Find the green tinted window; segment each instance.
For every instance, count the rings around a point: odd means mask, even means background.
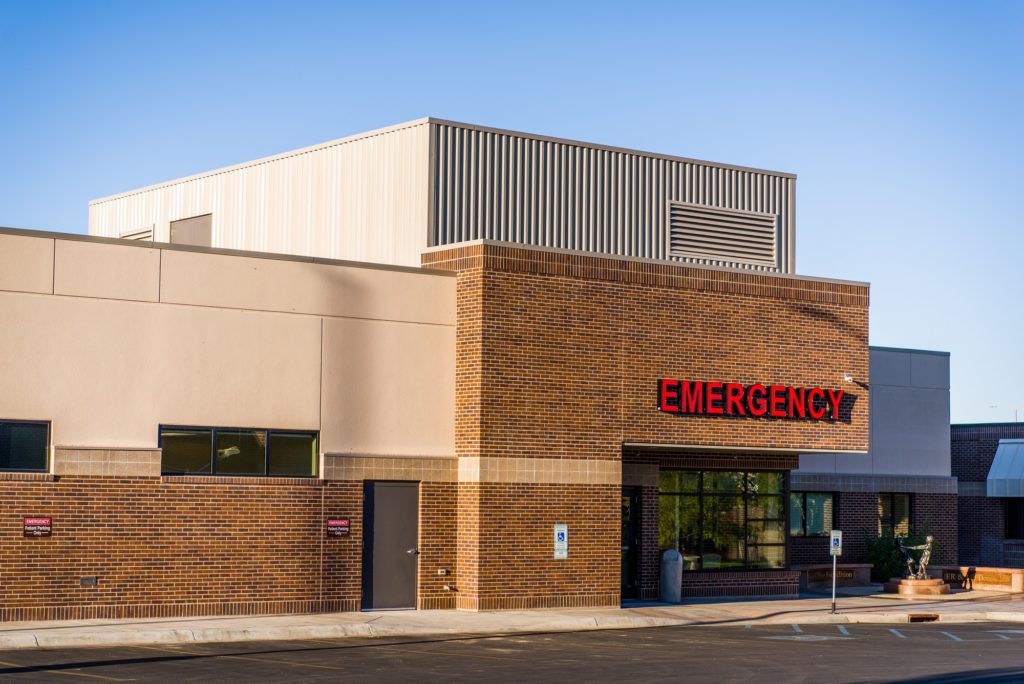
[[[266,431],[242,430],[216,430],[215,457],[215,473],[227,475],[261,475],[266,474],[266,453],[267,435]]]
[[[299,433],[271,432],[269,436],[269,466],[271,475],[286,476],[311,476],[316,474],[318,453],[317,444],[317,436],[313,433]]]
[[[661,550],[676,549],[682,554],[684,571],[744,569],[785,567],[786,524],[783,492],[786,485],[785,473],[773,472],[689,471],[664,471],[659,473],[659,543]],[[798,506],[796,514],[802,525],[802,508]]]
[[[47,470],[49,438],[49,423],[10,422],[4,421],[0,423],[0,470],[43,471]]]
[[[748,489],[750,493],[765,494],[782,494],[784,485],[784,473],[774,472],[749,473]]]
[[[661,471],[659,474],[659,490],[663,493],[696,493],[700,491],[700,473],[692,471]]]
[[[704,473],[704,478],[703,491],[707,493],[743,493],[745,481],[745,474],[740,472],[727,472],[709,471]]]
[[[160,445],[162,449],[162,472],[172,474],[211,474],[211,460],[212,430],[194,429],[161,429],[160,436]]]

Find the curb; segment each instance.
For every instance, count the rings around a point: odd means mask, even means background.
[[[1024,612],[998,611],[952,613],[925,613],[841,613],[834,615],[807,615],[768,620],[757,617],[746,619],[735,617],[726,622],[710,624],[698,619],[636,616],[593,616],[483,627],[474,630],[466,625],[447,628],[424,625],[383,625],[376,623],[240,628],[176,629],[138,630],[130,629],[85,631],[89,628],[70,628],[65,632],[28,632],[13,634],[0,633],[0,650],[156,645],[321,639],[478,636],[551,632],[565,632],[688,626],[723,627],[750,624],[895,624],[912,622],[911,617],[923,614],[936,619],[922,622],[962,623],[975,622],[1024,622]]]

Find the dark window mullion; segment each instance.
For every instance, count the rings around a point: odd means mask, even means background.
[[[211,437],[210,448],[210,454],[211,466],[210,471],[211,475],[217,475],[216,448],[219,430],[215,429],[211,429],[210,433]]]

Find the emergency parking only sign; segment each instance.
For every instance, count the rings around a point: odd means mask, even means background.
[[[554,524],[554,559],[567,559],[568,555],[568,526],[565,524]]]
[[[830,553],[831,556],[842,556],[842,532],[839,530],[831,530]]]

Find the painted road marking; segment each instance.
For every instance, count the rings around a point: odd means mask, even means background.
[[[849,636],[850,632],[849,631],[845,626],[839,625],[838,628],[839,632],[843,635]]]
[[[796,635],[773,636],[764,636],[758,638],[765,639],[794,641],[814,641],[837,640],[852,640],[852,637],[834,636],[807,634],[794,634]]]
[[[1024,629],[1004,629],[1000,630],[987,630],[994,633],[1009,634],[1013,634],[1024,635]]]
[[[745,625],[745,629],[752,629],[753,625],[752,623],[748,623]]]
[[[799,624],[793,624],[791,625],[794,631],[798,633],[803,633],[803,631]]]
[[[943,634],[952,640],[960,642],[964,640],[959,637],[949,632],[944,631],[939,633]]]
[[[1005,640],[1011,640],[1011,637],[1007,635],[1003,634],[997,634],[998,637]]]
[[[129,680],[78,672],[54,670],[42,670],[42,668],[37,666],[30,666],[18,665],[10,662],[0,661],[0,665],[28,670],[41,670],[49,674],[61,675],[91,679],[96,679],[106,681],[118,682],[133,681]]]
[[[894,635],[899,638],[907,638],[906,635],[895,629],[891,628],[887,630],[890,632]]]

